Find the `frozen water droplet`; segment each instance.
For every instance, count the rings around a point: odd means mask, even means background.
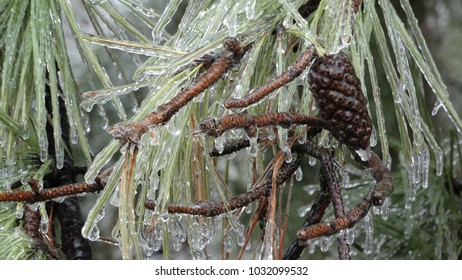
[[[245,207],[245,213],[248,214],[252,213],[252,207],[253,209],[252,205],[254,204],[250,203]]]
[[[300,144],[304,144],[306,141],[307,134],[306,133],[306,129],[301,129],[303,130],[299,132],[298,135],[298,141]]]
[[[90,230],[88,235],[87,238],[88,239],[91,241],[95,241],[99,240],[100,236],[100,231],[97,225],[95,224]]]
[[[437,176],[441,176],[443,173],[443,167],[444,163],[443,158],[443,153],[442,149],[438,147],[438,148],[435,152],[435,156],[436,170],[436,174]]]
[[[182,243],[186,240],[186,235],[179,221],[175,218],[170,220],[169,225],[170,236],[173,247],[175,251],[180,251],[182,247]]]
[[[388,220],[390,211],[390,207],[391,201],[390,197],[389,197],[385,199],[384,202],[381,207],[381,211],[382,219],[384,220]]]
[[[93,102],[82,102],[81,105],[83,109],[87,112],[91,112],[93,108],[94,104]]]
[[[268,140],[272,141],[273,140],[276,138],[276,134],[274,129],[273,127],[269,127],[266,129],[267,133]]]
[[[100,231],[97,225],[98,222],[104,217],[105,213],[105,208],[103,207],[97,214],[93,222],[90,226],[89,230],[87,231],[85,225],[82,229],[82,236],[92,241],[96,241],[99,240]]]
[[[48,225],[49,221],[48,217],[44,217],[42,214],[41,218],[39,230],[42,234],[47,234],[48,232]]]
[[[193,260],[201,260],[202,254],[202,252],[198,250],[193,250],[192,253]]]
[[[215,138],[214,143],[215,145],[215,149],[221,154],[223,152],[225,145],[226,141],[226,137],[224,134],[220,136]]]
[[[244,2],[246,2],[245,9],[247,19],[251,20],[254,19],[255,15],[255,12],[256,0],[248,0]]]
[[[356,152],[360,157],[362,161],[367,161],[371,156],[372,155],[370,151],[368,150],[359,149],[359,150],[356,151]]]
[[[34,204],[29,204],[28,206],[30,210],[35,211],[37,211],[39,204],[40,203],[32,203]]]
[[[371,134],[370,141],[370,145],[371,147],[375,147],[377,144],[376,132],[374,128]]]
[[[433,117],[434,116],[438,113],[438,112],[442,106],[442,104],[439,100],[437,101],[436,101],[433,109],[431,113]]]
[[[321,246],[320,248],[322,252],[327,252],[329,249],[331,244],[332,236],[327,236],[329,237],[322,237]]]
[[[250,146],[249,149],[249,155],[254,158],[255,157],[256,157],[258,152],[258,148],[257,137],[249,137]]]
[[[66,198],[67,197],[56,197],[58,198],[54,198],[53,201],[58,203],[62,203]]]
[[[349,188],[350,182],[350,178],[348,172],[345,167],[343,167],[339,169],[339,171],[341,175],[342,180],[341,181],[341,187],[344,188]]]
[[[295,173],[295,177],[296,181],[300,182],[303,178],[303,172],[300,166],[296,169]]]
[[[232,9],[228,17],[225,18],[224,23],[228,28],[228,30],[229,36],[233,37],[236,36],[237,32],[237,13],[239,4],[235,4],[235,5]],[[237,85],[236,87],[236,91],[238,91],[237,89]]]
[[[18,219],[22,219],[22,218],[24,214],[24,207],[23,203],[18,203],[16,206],[16,218]]]
[[[160,132],[158,127],[151,127],[153,128],[149,128],[148,132],[150,137],[151,137],[151,145],[156,146],[160,143]]]
[[[243,246],[245,242],[245,227],[239,220],[235,219],[234,218],[233,224],[234,222],[233,228],[236,234],[237,239],[237,243],[239,246]]]
[[[282,150],[285,154],[285,162],[287,163],[291,163],[293,159],[291,150],[288,146],[282,149]]]
[[[225,238],[224,243],[224,251],[228,253],[230,253],[232,249],[233,243],[233,238],[232,234],[228,233]]]
[[[363,221],[364,221],[365,235],[366,235],[364,247],[364,252],[366,255],[370,255],[372,253],[373,243],[373,234],[372,217],[369,211],[364,218]]]
[[[309,156],[309,165],[311,166],[315,166],[317,161],[317,159],[311,156]]]
[[[346,242],[350,245],[352,245],[354,243],[355,235],[355,229],[353,228],[348,228],[350,229],[346,229]]]
[[[429,150],[425,144],[423,148],[419,155],[420,157],[421,169],[422,175],[421,173],[421,178],[422,188],[428,188],[429,180],[430,159],[430,155]]]
[[[119,207],[120,205],[120,198],[119,187],[117,186],[115,190],[112,194],[110,200],[110,204],[116,207]]]
[[[169,218],[169,216],[168,212],[162,212],[164,213],[160,213],[159,216],[160,220],[165,223],[168,222]]]

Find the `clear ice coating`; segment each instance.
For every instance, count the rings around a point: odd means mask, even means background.
[[[356,152],[360,157],[362,161],[366,161],[370,158],[372,154],[371,154],[370,150],[368,150],[358,149]]]
[[[327,252],[329,249],[332,243],[332,236],[326,236],[321,238],[321,246],[320,248],[322,252]]]
[[[438,99],[435,103],[434,107],[431,113],[433,115],[431,116],[435,116],[438,113],[442,106],[442,104]]]
[[[86,234],[82,228],[82,236],[92,241],[96,241],[99,240],[100,235],[100,231],[97,225],[98,222],[104,217],[105,213],[105,208],[103,207],[97,214],[92,225],[90,227]]]
[[[303,172],[300,166],[296,169],[295,173],[295,177],[296,181],[300,182],[303,178]]]
[[[381,215],[383,220],[388,220],[390,212],[391,199],[389,196],[388,199],[387,197],[381,207],[380,212]]]
[[[215,149],[221,154],[223,152],[226,142],[226,138],[225,134],[223,134],[218,137],[216,137],[214,141],[215,145]]]
[[[16,206],[16,218],[18,219],[22,219],[22,218],[24,214],[24,207],[23,203],[18,203]]]
[[[176,251],[180,251],[182,247],[182,243],[187,240],[186,239],[186,233],[185,233],[181,224],[179,220],[176,217],[172,219],[171,218],[168,224],[170,237],[170,241],[174,250]]]
[[[354,228],[345,229],[346,231],[346,240],[347,244],[352,245],[354,243],[355,235],[355,228],[353,227]]]
[[[226,253],[230,253],[232,249],[233,245],[233,236],[229,231],[226,235],[225,239],[224,237],[223,244],[224,250]]]
[[[255,18],[255,12],[256,0],[249,0],[245,1],[245,9],[246,17],[251,20]]]
[[[370,212],[368,212],[364,218],[363,220],[365,233],[366,237],[365,235],[364,253],[368,255],[369,255],[372,253],[373,247],[373,233],[372,216]]]
[[[257,137],[249,137],[250,146],[249,149],[249,155],[254,158],[257,156],[258,150],[258,146]]]

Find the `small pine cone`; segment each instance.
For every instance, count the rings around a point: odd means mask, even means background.
[[[318,116],[328,122],[330,132],[338,141],[355,150],[360,149],[366,149],[369,145],[372,129],[372,122],[367,110],[367,99],[362,93],[360,81],[356,75],[354,69],[348,56],[343,53],[339,53],[317,58],[314,62],[309,73],[309,84],[320,111]]]

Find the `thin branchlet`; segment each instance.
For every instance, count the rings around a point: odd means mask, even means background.
[[[223,44],[225,51],[213,61],[207,70],[191,85],[180,92],[168,102],[160,106],[141,121],[126,125],[116,125],[108,130],[115,138],[119,140],[122,145],[128,142],[137,143],[141,135],[145,133],[149,128],[167,123],[172,117],[175,114],[195,97],[213,84],[236,63],[240,60],[250,47],[250,45],[243,46],[233,37],[224,39]]]
[[[33,190],[32,191],[22,190],[17,189],[9,191],[4,191],[0,192],[0,201],[19,202],[25,202],[31,204],[37,202],[41,202],[63,197],[72,196],[88,193],[95,193],[101,191],[104,187],[104,183],[100,180],[95,180],[95,183],[87,184],[89,183],[76,183],[38,190],[38,183],[34,180],[30,179],[28,183]]]
[[[292,81],[302,73],[310,63],[311,59],[316,53],[314,47],[310,47],[307,51],[302,54],[299,59],[298,59],[284,72],[280,75],[276,77],[266,84],[260,87],[253,90],[246,96],[240,99],[229,100],[224,103],[224,107],[229,109],[234,108],[244,108],[256,103],[261,100],[269,94],[275,90],[279,88]]]
[[[230,199],[224,203],[215,203],[207,201],[201,201],[192,205],[172,204],[167,204],[166,208],[168,213],[178,213],[210,217],[217,216],[226,212],[241,208],[262,197],[269,196],[271,193],[272,185],[273,181],[269,178],[266,182],[250,191],[247,192]],[[298,157],[290,163],[285,163],[276,175],[276,184],[279,185],[286,181],[297,169],[301,161],[301,157]],[[155,202],[151,200],[147,200],[145,203],[146,208],[154,210],[156,206]]]
[[[258,128],[270,126],[276,126],[289,127],[293,125],[312,125],[318,127],[327,127],[327,122],[322,119],[306,115],[287,112],[277,112],[273,113],[270,113],[258,116],[251,116],[244,114],[233,114],[218,118],[207,118],[200,123],[200,132],[204,133],[210,136],[217,137],[231,129],[238,128],[248,129],[252,127],[256,127]]]

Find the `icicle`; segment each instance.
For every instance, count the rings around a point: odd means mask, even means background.
[[[83,102],[82,101],[81,106],[85,111],[89,113],[90,112],[93,110],[94,103],[92,102]]]
[[[180,251],[182,247],[182,243],[186,240],[186,235],[180,223],[177,218],[170,220],[169,224],[170,240],[172,244],[175,251]]]
[[[253,209],[253,205],[254,204],[250,203],[245,207],[245,213],[247,214],[251,214]]]
[[[320,248],[322,252],[327,252],[329,249],[332,243],[332,236],[325,236],[327,237],[322,237],[321,246]]]
[[[40,222],[39,231],[43,234],[45,235],[48,234],[48,229],[49,219],[45,205],[45,203],[41,202],[39,204],[39,210],[41,218]]]
[[[308,157],[309,165],[311,166],[315,166],[317,161],[317,159],[311,156]]]
[[[223,242],[224,250],[226,253],[230,253],[232,249],[233,245],[233,238],[232,233],[231,235],[229,231],[225,238]]]
[[[37,211],[39,205],[38,201],[37,203],[29,204],[28,206],[31,211]]]
[[[300,182],[303,178],[303,172],[300,166],[296,169],[295,173],[295,177],[296,181]]]
[[[214,142],[215,146],[215,149],[221,154],[223,152],[226,142],[226,138],[225,134],[224,134],[220,136],[215,138]]]
[[[306,129],[304,126],[303,128],[299,130],[298,137],[298,141],[301,145],[302,144],[306,143],[307,136]]]
[[[160,250],[162,245],[162,227],[161,223],[157,222],[155,226],[153,231],[151,235],[150,243],[152,247],[152,249],[156,252]]]
[[[54,149],[56,149],[55,157],[56,163],[56,168],[58,169],[62,169],[64,165],[64,160],[65,154],[63,145],[60,145]]]
[[[102,129],[106,130],[108,128],[109,124],[109,120],[107,116],[106,112],[103,106],[99,104],[98,103],[97,110],[98,108],[98,113],[101,118],[101,125]]]
[[[437,177],[438,176],[441,176],[443,173],[443,167],[444,163],[443,158],[443,153],[442,149],[438,147],[434,152],[435,154],[436,172]]]
[[[161,17],[158,21],[155,27],[152,31],[152,35],[154,43],[158,45],[165,39],[164,32],[165,32],[165,28],[167,25],[171,20],[176,11],[176,9],[179,5],[181,1],[182,0],[174,0],[169,2],[167,6],[163,12]]]
[[[105,213],[105,208],[103,207],[98,213],[95,218],[93,223],[90,227],[90,228],[86,233],[82,228],[82,236],[92,241],[96,241],[100,239],[99,238],[100,231],[97,225],[98,222],[104,217]]]
[[[370,255],[372,253],[373,245],[373,232],[372,217],[369,211],[364,218],[363,221],[364,221],[365,233],[366,237],[365,239],[364,252],[366,255]]]
[[[315,241],[309,241],[308,244],[308,250],[307,250],[309,254],[314,254],[316,250],[316,246],[318,242],[318,240],[313,240]]]
[[[409,188],[408,197],[410,201],[414,201],[416,197],[417,189],[417,184],[415,183],[415,179],[413,167],[411,165],[410,167],[406,167],[407,171],[409,186]]]
[[[388,220],[390,211],[391,198],[389,196],[388,199],[387,197],[381,207],[381,215],[383,220]]]
[[[228,28],[228,30],[229,36],[233,37],[236,36],[237,32],[237,13],[239,4],[235,4],[235,5],[232,9],[229,15],[224,21],[224,26],[225,24]]]
[[[48,157],[48,141],[46,137],[46,135],[44,138],[40,138],[39,140],[40,152],[40,160],[43,162],[47,161]]]
[[[438,113],[442,106],[442,104],[439,100],[437,101],[436,101],[433,109],[431,113],[433,115],[431,116],[435,116]]]
[[[110,204],[116,207],[119,207],[120,205],[120,199],[119,186],[117,186],[111,196],[109,202],[110,200]]]
[[[228,217],[230,221],[230,224],[236,235],[237,239],[237,243],[239,246],[243,246],[245,242],[245,226],[240,222],[238,218],[237,218],[231,214]]]
[[[254,158],[256,157],[258,152],[258,148],[257,137],[249,137],[250,146],[249,149],[249,153],[250,157]]]
[[[372,154],[371,154],[370,150],[368,150],[358,149],[356,152],[360,157],[362,161],[366,161],[370,158]]]
[[[22,219],[22,218],[24,214],[24,204],[22,203],[17,203],[16,208],[16,218],[18,219]]]
[[[347,244],[352,245],[354,243],[355,235],[355,231],[354,227],[352,228],[346,229],[346,240]]]
[[[285,153],[285,162],[287,163],[291,163],[293,159],[292,155],[291,150],[289,147],[285,147],[285,148],[281,150]]]
[[[159,218],[163,223],[167,223],[168,222],[170,217],[168,212],[167,211],[163,211],[165,212],[159,213]]]
[[[311,206],[307,205],[306,205],[299,207],[297,210],[297,215],[301,218],[305,217],[308,212],[311,208]]]
[[[193,260],[201,260],[202,256],[202,252],[197,250],[192,250],[192,254]]]
[[[148,133],[151,138],[151,143],[149,143],[153,146],[157,146],[160,142],[160,132],[158,127],[151,127],[153,128],[149,128]]]
[[[54,202],[60,203],[65,202],[63,201],[67,198],[65,197],[59,197],[52,199]]]
[[[350,179],[349,174],[345,167],[343,167],[339,169],[340,174],[342,179],[341,182],[341,187],[347,189],[345,188],[349,188],[350,183]]]
[[[251,20],[255,18],[255,12],[256,0],[247,0],[245,6],[245,10],[247,19]]]
[[[273,140],[276,138],[276,134],[274,128],[270,126],[271,127],[266,128],[268,140],[272,141]]]
[[[430,154],[427,146],[423,144],[422,148],[424,149],[420,152],[419,157],[420,155],[421,171],[422,173],[421,178],[422,188],[427,188],[429,183],[429,179],[430,159]]]
[[[374,129],[373,129],[370,139],[370,147],[375,147],[377,144],[376,130]]]
[[[235,139],[233,140],[240,138],[241,136],[241,130],[235,129],[230,129],[228,133],[231,139]]]

